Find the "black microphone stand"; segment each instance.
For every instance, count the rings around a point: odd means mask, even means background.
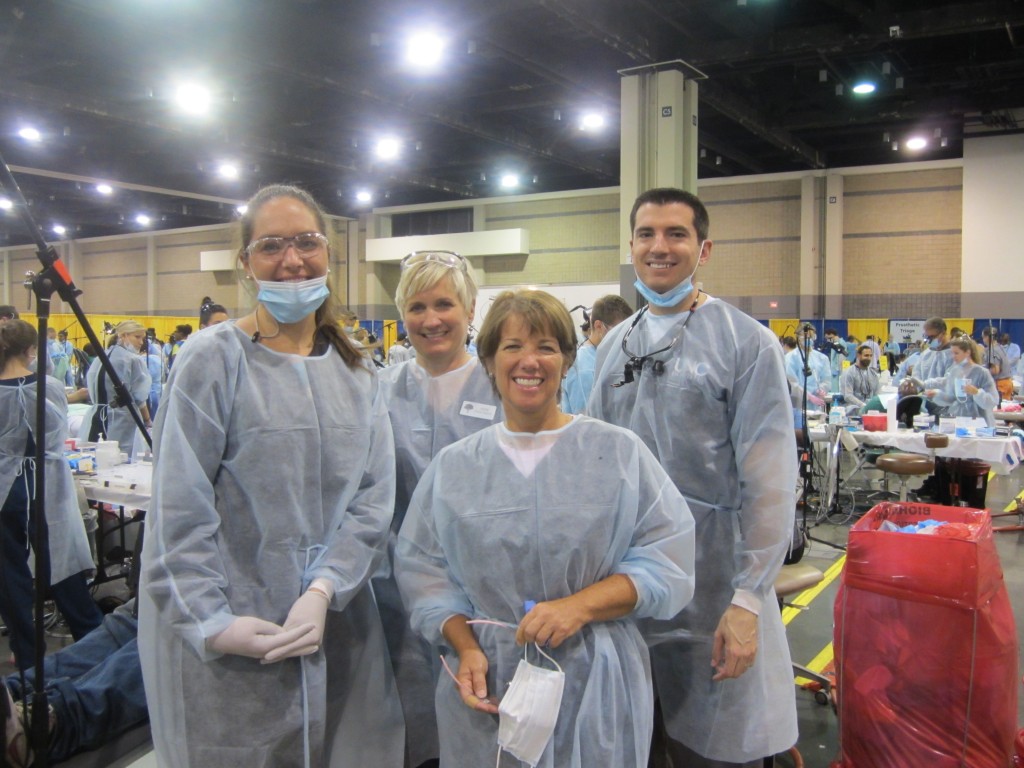
[[[46,417],[46,363],[48,359],[47,334],[51,297],[55,292],[69,306],[96,350],[104,371],[111,381],[119,401],[128,404],[128,408],[148,445],[152,446],[151,438],[133,401],[109,360],[102,344],[89,324],[77,301],[82,292],[75,286],[66,267],[60,260],[54,248],[46,243],[41,231],[31,216],[27,203],[4,158],[0,155],[0,185],[7,189],[37,248],[37,255],[43,268],[38,274],[29,273],[26,284],[36,296],[38,326],[35,437],[35,490],[34,519],[29,531],[35,556],[35,598],[34,602],[35,640],[34,678],[28,739],[35,757],[35,768],[48,768],[49,721],[44,672],[45,646],[45,601],[51,574],[45,501]]]
[[[810,366],[810,340],[804,328],[803,341],[796,346],[803,366],[802,397],[801,409],[802,419],[802,445],[800,470],[802,479],[802,491],[801,495],[802,517],[801,533],[804,540],[818,542],[843,551],[847,550],[844,546],[813,536],[811,532],[813,526],[808,523],[808,512],[814,472],[815,459],[810,436],[808,420],[808,382],[812,372]],[[829,501],[831,505],[837,503],[838,492],[835,498]],[[818,494],[824,494],[825,490],[821,488]],[[829,478],[824,478],[825,485],[829,482]],[[838,466],[834,469],[838,474]]]

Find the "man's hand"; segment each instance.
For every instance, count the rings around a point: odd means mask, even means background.
[[[730,605],[723,615],[715,632],[713,646],[711,665],[716,671],[712,679],[718,681],[729,678],[738,678],[753,665],[757,654],[758,632],[758,615],[736,605]]]

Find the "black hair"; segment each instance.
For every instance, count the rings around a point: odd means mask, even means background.
[[[207,296],[202,300],[199,312],[199,327],[203,328],[209,325],[211,317],[216,314],[228,314],[226,309],[220,304],[213,302],[211,298]]]
[[[630,233],[634,232],[636,228],[636,215],[640,207],[645,204],[652,204],[658,206],[663,206],[675,203],[681,203],[691,208],[693,212],[693,221],[697,236],[702,241],[707,239],[710,226],[709,216],[705,206],[695,194],[681,189],[673,188],[654,188],[640,194],[636,199],[630,214]]]

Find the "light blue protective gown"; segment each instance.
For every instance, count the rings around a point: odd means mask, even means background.
[[[951,348],[947,347],[939,350],[926,349],[922,351],[921,356],[913,372],[914,378],[921,380],[927,389],[942,387],[942,381],[953,364]]]
[[[583,413],[593,385],[597,351],[597,347],[588,341],[579,347],[575,362],[571,367],[562,385],[562,391],[561,410],[565,413]]]
[[[820,352],[812,348],[809,351],[809,367],[811,372],[807,380],[807,392],[816,394],[829,391],[832,383],[831,365],[828,358]],[[804,383],[804,375],[803,360],[799,350],[794,350],[785,354],[785,368],[787,377],[796,384],[802,387]],[[814,406],[817,410],[822,406]]]
[[[396,561],[398,582],[411,614],[413,628],[433,644],[443,643],[441,625],[454,614],[518,623],[524,615],[524,602],[563,598],[616,573],[631,577],[639,596],[634,614],[617,620],[590,624],[555,649],[546,649],[567,675],[554,735],[538,764],[544,768],[646,768],[653,718],[651,675],[646,647],[634,622],[634,617],[671,617],[687,603],[693,592],[693,522],[685,503],[647,448],[631,433],[580,415],[560,430],[535,434],[511,434],[502,423],[444,449],[429,467],[416,490],[399,537]],[[436,696],[442,767],[474,768],[496,765],[498,717],[467,708],[452,680],[446,674],[438,680]],[[488,693],[501,697],[524,654],[511,629],[477,625],[473,628],[488,661]],[[533,452],[534,468],[514,464],[508,452]],[[521,766],[505,752],[500,766]],[[457,671],[458,656],[448,651],[448,664]]]
[[[790,544],[794,521],[797,462],[792,412],[779,343],[769,330],[723,301],[709,299],[694,314],[671,351],[656,356],[667,363],[660,376],[647,367],[636,382],[619,387],[627,357],[621,352],[621,339],[633,320],[622,322],[600,346],[595,387],[587,408],[590,414],[635,431],[652,450],[687,500],[696,522],[697,547],[696,594],[686,609],[673,620],[640,625],[652,647],[652,663],[668,735],[708,758],[741,763],[785,751],[797,741],[797,725],[790,655],[773,585]],[[713,683],[711,661],[713,635],[721,617],[732,601],[759,608],[757,661],[739,678]],[[641,326],[630,337],[630,349],[637,355],[666,346],[688,314],[684,312],[662,338],[647,342]]]
[[[362,367],[352,371],[334,350],[308,357],[279,353],[255,343],[232,323],[223,323],[193,337],[178,355],[156,425],[153,505],[147,517],[140,595],[139,646],[156,751],[162,768],[279,768],[303,765],[303,678],[307,695],[311,766],[399,768],[405,732],[381,625],[368,580],[384,556],[394,500],[394,458],[391,432],[376,376]],[[281,624],[310,579],[327,578],[335,585],[321,648],[315,655],[262,665],[258,659],[208,652],[205,641],[245,614]]]
[[[413,491],[431,460],[444,448],[462,438],[502,420],[500,403],[485,370],[477,358],[471,358],[465,365],[434,378],[413,359],[380,371],[381,386],[388,409],[394,436],[397,471],[395,514],[392,522],[391,555]],[[393,575],[381,572],[372,582],[380,610],[406,722],[407,765],[415,768],[428,759],[437,758],[439,754],[434,695],[440,665],[437,652],[412,630]]]
[[[95,568],[70,468],[64,457],[64,442],[67,437],[67,403],[63,382],[46,376],[45,501],[51,563],[51,584],[55,584],[75,574]],[[35,436],[36,382],[14,386],[0,386],[0,500],[5,499],[15,481],[19,482],[25,455],[26,442],[29,431]]]
[[[954,363],[943,381],[942,386],[933,399],[935,403],[945,408],[945,415],[952,417],[984,418],[988,426],[994,426],[995,422],[993,411],[1000,399],[998,391],[992,376],[985,367],[971,363],[966,369]],[[971,383],[980,390],[976,395],[969,394],[963,389],[965,381]]]
[[[98,411],[103,422],[102,432],[106,440],[117,440],[121,451],[131,456],[136,433],[138,429],[127,407],[108,407],[107,403],[114,399],[115,391],[108,376],[103,375],[106,395],[105,400],[99,397],[99,380],[102,370],[100,359],[94,359],[86,375],[91,406],[83,420],[79,433],[81,439],[88,440],[94,414]],[[106,350],[108,357],[117,374],[137,406],[145,404],[150,394],[151,382],[145,357],[118,344]]]

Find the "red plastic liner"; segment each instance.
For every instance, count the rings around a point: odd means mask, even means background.
[[[1012,764],[1017,711],[1017,640],[1011,608],[992,534],[988,511],[920,504],[883,503],[873,508],[851,529],[847,558],[834,608],[834,637],[840,729],[840,765],[846,768],[1004,768]],[[955,524],[956,537],[881,531],[877,529],[887,519],[900,526],[916,523],[929,518]]]

